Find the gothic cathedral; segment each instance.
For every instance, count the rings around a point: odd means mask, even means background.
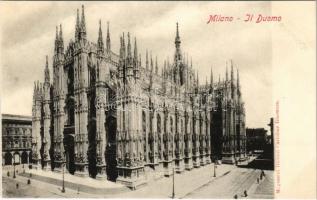
[[[172,61],[166,60],[163,66],[159,67],[157,60],[153,61],[152,55],[146,52],[144,65],[138,51],[136,38],[132,39],[129,33],[120,36],[120,50],[118,55],[111,50],[110,32],[108,23],[105,46],[100,21],[99,35],[96,43],[88,41],[85,22],[84,5],[80,16],[78,9],[74,41],[70,40],[68,46],[64,48],[62,26],[57,27],[53,60],[53,81],[51,81],[47,55],[44,72],[45,76],[43,83],[35,82],[34,88],[32,112],[32,157],[33,167],[59,172],[65,167],[69,173],[79,176],[89,176],[102,180],[107,179],[122,183],[130,187],[134,188],[146,182],[146,174],[152,174],[156,176],[170,176],[174,170],[179,173],[209,164],[219,159],[224,163],[235,163],[246,158],[245,125],[245,112],[241,94],[238,70],[234,78],[233,65],[231,61],[231,75],[229,79],[227,68],[225,79],[214,82],[211,69],[210,80],[203,84],[199,84],[198,74],[193,68],[192,62],[188,62],[181,50],[181,42],[178,23],[176,27],[175,48],[175,54]]]

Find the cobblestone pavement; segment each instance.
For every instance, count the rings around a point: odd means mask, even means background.
[[[211,164],[206,166],[198,168],[193,169],[190,171],[185,171],[181,174],[175,174],[174,187],[175,185],[175,198],[182,198],[188,194],[189,192],[193,191],[212,180],[219,178],[217,177],[213,177],[214,173],[214,166],[215,165]],[[164,177],[160,179],[152,182],[151,182],[146,186],[142,187],[137,190],[126,193],[119,195],[114,196],[119,197],[128,198],[126,197],[135,198],[171,198],[172,194],[173,182],[173,177]],[[225,174],[230,173],[230,171],[236,168],[236,166],[230,165],[223,165],[225,164],[217,166],[216,173],[219,177]]]
[[[237,195],[237,198],[273,198],[273,192],[274,188],[273,183],[273,171],[265,171],[266,175],[264,179],[258,184],[256,179],[260,177],[261,170],[259,170],[248,168],[237,168],[221,178],[212,181],[198,189],[185,196],[185,198],[234,198],[235,195]],[[244,193],[246,189],[248,197],[245,197]]]
[[[31,183],[29,186],[27,183],[28,178],[17,175],[15,179],[12,178],[12,174],[11,173],[10,177],[4,176],[2,178],[2,196],[5,197],[10,197],[8,198],[15,197],[17,198],[22,197],[31,197],[35,198],[39,197],[44,198],[48,197],[52,198],[83,197],[89,198],[90,197],[94,197],[94,195],[88,194],[86,194],[82,192],[80,192],[66,188],[66,192],[64,193],[61,192],[61,185],[59,185],[59,186],[31,179]],[[16,183],[20,184],[18,188],[16,188]]]
[[[261,184],[256,184],[256,179],[260,174],[260,170],[257,170],[245,168],[238,168],[232,165],[225,165],[225,164],[217,166],[216,173],[217,177],[213,177],[214,173],[214,165],[210,164],[190,171],[186,171],[181,174],[175,174],[174,187],[175,185],[175,198],[233,198],[234,194],[238,194],[239,198],[243,198],[243,190],[248,190],[249,196],[246,198],[273,198],[273,171],[265,171],[266,175],[264,180],[259,183]],[[3,197],[49,197],[60,198],[71,197],[76,198],[80,197],[85,198],[129,198],[171,198],[172,194],[173,181],[173,177],[163,177],[155,181],[149,181],[148,184],[134,191],[130,190],[119,194],[99,194],[79,192],[66,187],[66,193],[61,193],[61,186],[31,179],[31,185],[26,185],[28,177],[19,176],[18,174],[16,179],[12,179],[12,173],[10,177],[8,177],[3,173],[3,192]],[[16,189],[16,183],[19,182],[19,189]]]
[[[274,198],[274,175],[273,171],[265,171],[265,175],[266,174],[264,179],[259,185],[256,189],[254,193],[255,194],[250,195],[250,198],[257,198],[255,199],[264,198],[269,199]]]

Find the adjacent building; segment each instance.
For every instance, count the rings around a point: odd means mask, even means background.
[[[55,49],[53,59],[52,81],[47,56],[44,68],[45,79],[43,83],[35,82],[33,100],[33,120],[32,127],[34,140],[32,157],[34,166],[48,170],[61,171],[65,164],[69,173],[79,176],[90,176],[99,179],[108,179],[123,183],[130,187],[136,187],[146,182],[144,173],[152,173],[156,176],[171,175],[174,167],[178,173],[209,164],[215,159],[220,159],[230,164],[245,157],[246,138],[245,133],[245,112],[238,72],[234,73],[234,67],[232,61],[227,65],[231,68],[230,77],[226,68],[226,78],[214,82],[212,69],[210,75],[210,79],[203,84],[199,82],[198,73],[193,69],[198,67],[189,62],[181,50],[181,40],[178,23],[176,27],[175,46],[175,53],[172,60],[166,59],[163,65],[159,66],[157,58],[147,51],[143,58],[138,50],[137,39],[129,33],[120,35],[120,48],[119,53],[112,52],[110,34],[108,22],[105,43],[103,38],[102,23],[99,24],[99,34],[95,42],[88,41],[86,28],[84,6],[80,15],[77,9],[74,39],[72,39],[65,48],[61,24],[56,30]]]
[[[31,146],[32,140],[32,116],[26,116],[6,114],[2,114],[2,165],[25,164],[31,163],[31,152],[32,144]]]
[[[263,153],[266,145],[269,141],[268,140],[267,130],[263,128],[246,128],[247,146],[247,151],[250,152],[254,152]]]

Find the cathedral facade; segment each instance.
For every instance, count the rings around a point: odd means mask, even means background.
[[[120,37],[120,53],[114,53],[111,48],[110,32],[108,23],[105,43],[100,21],[99,34],[96,42],[87,41],[84,6],[80,15],[77,9],[74,41],[72,39],[65,48],[63,39],[62,26],[56,29],[55,49],[53,59],[53,81],[51,77],[47,57],[44,72],[44,82],[37,81],[34,85],[32,131],[33,136],[32,151],[33,167],[60,172],[65,165],[69,173],[79,176],[89,176],[99,179],[106,179],[115,180],[133,188],[146,182],[146,173],[152,173],[156,176],[169,176],[175,171],[180,173],[184,171],[209,164],[213,161],[218,160],[229,163],[233,163],[245,157],[245,117],[244,104],[242,100],[238,72],[234,75],[232,61],[230,78],[226,69],[226,79],[214,81],[211,69],[210,80],[203,84],[199,84],[198,74],[193,68],[192,62],[188,62],[181,50],[181,42],[178,24],[176,28],[175,51],[172,61],[166,60],[163,66],[158,66],[157,59],[153,60],[152,55],[146,52],[144,63],[141,59],[141,55],[138,51],[137,42],[128,32]]]

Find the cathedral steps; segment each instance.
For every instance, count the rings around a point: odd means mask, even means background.
[[[65,182],[65,187],[68,188],[75,190],[79,190],[82,192],[93,194],[119,194],[121,193],[130,191],[131,190],[123,185],[119,184],[118,184],[108,181],[100,181],[87,177],[85,178],[79,178],[83,180],[82,181],[72,180],[67,179],[69,178],[65,178],[65,179],[64,184]],[[33,177],[30,177],[29,173],[24,173],[18,174],[21,176],[33,179],[51,184],[59,186],[63,185],[62,184],[62,178],[61,180],[62,175],[58,173],[58,177],[55,172],[46,172],[45,175],[41,172],[43,175],[39,174],[41,173],[36,173],[35,170],[31,170],[32,176]],[[99,187],[93,187],[91,183],[92,182],[99,182]],[[55,177],[46,175],[46,173],[48,173],[55,174]],[[68,175],[69,174],[65,174],[65,177]]]

